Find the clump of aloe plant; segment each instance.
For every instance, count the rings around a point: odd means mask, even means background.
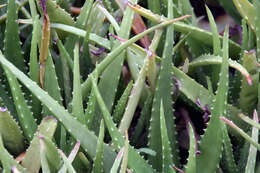
[[[199,27],[200,23],[189,0],[170,0],[166,1],[154,0],[141,1],[131,0],[73,1],[33,0],[23,1],[7,0],[0,3],[0,64],[0,170],[6,172],[42,173],[55,172],[96,172],[128,172],[145,173],[158,172],[213,173],[217,172],[230,173],[259,172],[260,168],[257,152],[260,148],[258,141],[259,77],[260,33],[259,14],[260,2],[255,0],[211,1],[206,2],[222,6],[226,13],[231,16],[240,32],[234,34],[229,31],[233,26],[225,26],[224,31],[218,29],[218,21],[214,19],[210,9],[206,6],[207,17],[211,30],[207,31]]]

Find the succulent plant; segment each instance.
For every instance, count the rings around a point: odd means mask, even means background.
[[[257,0],[206,1],[212,8],[205,7],[211,31],[207,31],[199,27],[199,21],[189,0],[152,0],[142,1],[132,0],[74,1],[30,0],[26,1],[2,0],[0,6],[0,82],[0,170],[6,172],[42,173],[53,172],[92,172],[97,173],[102,172],[113,173],[120,172],[158,172],[213,173],[217,172],[230,173],[259,172],[260,168],[257,152],[260,148],[258,141],[259,118],[259,75],[260,35],[259,12],[260,4]],[[236,23],[235,27],[226,25],[223,34],[218,28],[218,22],[212,14],[213,6],[221,6]],[[239,31],[233,35],[232,27]]]

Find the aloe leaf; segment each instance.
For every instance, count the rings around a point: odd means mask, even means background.
[[[46,1],[46,6],[47,12],[50,18],[50,21],[56,23],[61,23],[69,25],[73,25],[74,24],[74,20],[73,19],[70,15],[69,13],[68,13],[58,5],[57,5],[55,1],[49,0]],[[40,4],[40,0],[37,0],[37,6],[40,12],[43,13],[41,6],[38,4]]]
[[[0,135],[0,151],[1,149],[0,155],[0,159],[4,169],[5,169],[5,172],[9,172],[11,171],[11,167],[14,166],[22,173],[28,173],[28,171],[15,161],[13,158],[4,147],[1,134]]]
[[[97,6],[100,10],[106,17],[114,28],[117,33],[119,32],[120,28],[120,27],[117,22],[116,19],[112,16],[113,15],[109,13],[106,8],[105,8],[99,4]]]
[[[60,104],[62,103],[62,101],[61,90],[59,86],[55,68],[54,65],[51,54],[49,52],[46,64],[46,68],[44,82],[45,91],[47,91],[50,96],[54,99]],[[55,134],[55,138],[60,147],[64,146],[66,142],[66,132],[64,128],[61,124],[58,124],[57,130],[56,130]],[[52,112],[45,106],[43,106],[43,114],[44,118],[46,116],[52,115]],[[38,101],[38,98],[37,99]]]
[[[93,85],[95,95],[97,99],[99,105],[102,111],[105,122],[108,128],[109,133],[115,146],[116,150],[120,150],[120,148],[122,148],[124,144],[124,139],[122,135],[116,127],[109,112],[106,107],[104,102],[98,90],[97,83],[96,85],[97,79],[97,78],[92,75],[92,87]],[[134,148],[130,147],[129,148],[129,154],[128,161],[128,165],[130,168],[131,169],[137,172],[154,172],[154,171],[146,162],[135,150]]]
[[[96,103],[96,99],[93,88],[92,88],[91,92],[89,96],[88,104],[87,105],[87,109],[85,110],[85,114],[86,124],[88,128],[90,128],[92,124],[93,117],[95,113]]]
[[[29,0],[29,4],[32,18],[35,20],[36,15],[37,17],[37,12],[36,5],[34,0]]]
[[[187,160],[188,161],[185,169],[185,173],[193,173],[196,168],[196,140],[193,129],[192,125],[189,122],[189,138],[190,136],[189,141],[190,139],[189,148],[189,156]]]
[[[228,134],[228,132],[226,126],[225,127],[223,131],[223,154],[222,159],[220,163],[221,167],[223,171],[233,173],[237,173],[238,171],[237,166],[235,162],[233,151],[231,140]]]
[[[219,79],[220,79],[217,91],[216,98],[213,104],[213,108],[211,112],[211,117],[206,130],[202,138],[199,146],[200,154],[197,160],[197,171],[202,172],[215,172],[220,160],[222,149],[223,132],[225,125],[221,122],[219,118],[221,115],[226,116],[227,111],[227,103],[228,81],[228,28],[226,27],[224,35],[223,48],[223,61],[221,66],[221,70]],[[212,162],[207,162],[207,161],[210,156]],[[205,162],[209,163],[206,166],[205,163]]]
[[[212,32],[213,40],[213,53],[215,56],[220,55],[221,55],[221,45],[220,40],[218,34],[219,36],[219,32],[218,32],[216,24],[213,16],[209,8],[206,5],[207,14],[209,19]]]
[[[162,172],[168,173],[172,172],[176,172],[171,170],[172,169],[171,165],[173,165],[172,154],[170,143],[168,136],[168,134],[165,120],[164,116],[164,112],[163,103],[161,99],[160,110],[160,129],[161,133],[162,149]]]
[[[82,48],[83,46],[83,50],[82,53],[80,57],[81,61],[83,61],[83,64],[82,62],[80,68],[82,69],[81,72],[82,75],[86,76],[91,72],[92,72],[95,67],[92,61],[90,46],[90,42],[89,37],[91,30],[91,26],[87,26],[85,38],[84,37]],[[97,50],[101,50],[104,48],[100,48]]]
[[[124,151],[123,158],[121,166],[120,173],[125,173],[127,169],[128,156],[129,148],[128,134],[126,130],[125,135],[125,142]]]
[[[113,119],[116,124],[118,124],[120,121],[122,117],[125,110],[126,105],[128,100],[128,97],[132,88],[133,84],[133,83],[132,79],[128,84],[122,95],[118,101],[115,107],[113,114]]]
[[[44,78],[44,87],[47,93],[53,98],[60,104],[62,103],[62,99],[59,86],[58,83],[57,77],[54,65],[52,58],[52,57],[49,52],[48,55],[48,57],[46,62],[46,66]],[[44,116],[48,116],[52,114],[48,107],[44,106],[43,109]]]
[[[14,102],[18,115],[19,122],[22,128],[26,138],[29,141],[31,141],[33,137],[33,135],[36,130],[37,126],[31,111],[28,106],[21,89],[17,80],[13,75],[7,68],[3,67],[9,83],[14,101]]]
[[[10,69],[15,76],[24,83],[29,90],[34,94],[36,95],[39,100],[53,112],[55,116],[59,119],[64,126],[74,138],[81,142],[82,146],[88,153],[92,158],[95,156],[95,152],[94,152],[96,148],[97,137],[79,122],[72,117],[65,109],[65,108],[58,104],[56,100],[55,100],[51,97],[38,86],[24,74],[19,70],[12,64],[7,60],[6,60],[2,54],[0,54],[0,61],[6,68]],[[112,150],[111,148],[106,145],[104,145],[104,168],[105,172],[109,172],[110,169],[113,163],[113,161],[116,155],[115,154]]]
[[[238,113],[238,117],[245,121],[247,123],[254,127],[258,128],[259,130],[260,128],[260,124],[257,122],[251,119],[247,116],[243,115],[245,114],[240,113],[239,115]]]
[[[190,67],[192,71],[192,68],[200,66],[213,64],[216,65],[218,64],[219,65],[223,62],[223,58],[219,56],[209,55],[203,55],[190,62],[189,65],[189,69]],[[229,59],[228,60],[229,66],[239,71],[244,77],[245,82],[247,85],[251,85],[252,81],[250,74],[249,69],[246,68],[246,66],[244,66],[233,60]],[[256,66],[255,64],[254,67]],[[252,63],[251,65],[253,65]]]
[[[255,26],[255,10],[253,4],[252,4],[247,0],[233,0],[233,2],[240,14],[247,22],[248,24],[251,28],[251,29],[255,31],[256,27]]]
[[[39,29],[40,31],[39,24],[40,26],[39,17],[38,15],[34,17],[33,27],[32,36],[31,46],[30,57],[30,65],[29,74],[30,78],[38,84],[39,84],[39,75],[40,67],[38,62],[37,47],[39,35]],[[33,112],[36,119],[38,120],[40,119],[41,107],[40,102],[33,94],[32,97],[32,112]],[[29,3],[33,3],[35,2],[31,2]]]
[[[0,87],[0,94],[1,100],[3,105],[0,106],[6,106],[7,108],[17,121],[18,121],[18,117],[16,109],[14,103],[13,105],[13,100],[11,96],[11,94],[9,91],[5,91],[7,90],[7,88],[6,86],[8,85],[6,81],[5,80],[7,79],[0,79],[1,84]]]
[[[63,79],[63,80],[60,86],[64,91],[64,97],[66,105],[67,107],[71,100],[71,90],[70,69],[73,70],[73,62],[70,56],[66,50],[64,46],[58,36],[56,32],[54,33],[54,37],[57,41],[57,45],[60,53],[60,58],[61,66],[60,70],[62,71],[57,71],[57,75],[61,75],[62,76],[57,79]]]
[[[221,45],[219,37],[219,32],[218,32],[216,24],[213,16],[209,8],[206,5],[206,9],[210,24],[212,32],[213,38],[213,53],[215,56],[220,55],[221,55]],[[218,77],[220,70],[219,66],[215,66],[217,67],[213,67],[212,76],[212,78],[213,86],[217,86],[217,83],[219,79]]]
[[[103,155],[102,157],[103,153],[103,148],[104,132],[105,134],[104,129],[104,122],[102,118],[100,125],[99,135],[97,144],[96,155],[94,159],[93,169],[93,173],[99,173],[103,172],[102,163],[103,165],[103,159],[102,161]]]
[[[161,99],[165,110],[165,118],[167,130],[168,138],[169,136],[170,145],[172,152],[171,156],[175,165],[178,166],[179,163],[178,158],[178,148],[176,144],[176,137],[175,135],[176,133],[173,112],[173,101],[171,96],[173,89],[173,75],[171,70],[172,66],[172,53],[174,38],[174,29],[172,25],[168,26],[166,36],[163,54],[160,66],[160,70],[155,90],[152,109],[151,116],[149,131],[148,141],[148,145],[150,149],[154,150],[157,154],[155,157],[149,156],[149,160],[153,166],[157,171],[162,171],[162,155],[158,153],[163,153],[161,148],[162,142],[161,137],[161,133],[158,129],[160,128],[160,122],[159,118],[160,110],[160,105]],[[168,1],[168,18],[173,18],[172,3],[171,1]]]
[[[40,139],[39,138],[40,142],[40,156],[41,164],[42,172],[44,173],[48,173],[52,172],[50,170],[46,156],[46,151],[45,146],[42,139],[41,138],[43,137],[39,137]]]
[[[85,119],[83,109],[82,99],[81,92],[81,88],[80,83],[81,85],[80,78],[79,60],[79,45],[80,44],[76,43],[74,51],[74,68],[73,76],[74,74],[73,87],[73,92],[72,109],[72,114],[76,117],[78,121],[83,123],[84,125]]]
[[[155,56],[151,56],[148,61],[147,77],[148,82],[151,90],[154,94],[155,90],[155,88],[156,82],[158,69],[157,66],[155,59]]]
[[[26,71],[23,54],[22,53],[21,45],[19,37],[19,29],[18,24],[16,21],[18,18],[17,5],[15,4],[15,0],[8,0],[7,15],[6,25],[4,43],[4,54],[6,58],[10,61],[17,67],[24,72]]]
[[[241,89],[239,95],[240,100],[239,98],[238,104],[242,111],[249,114],[250,115],[252,114],[252,110],[256,107],[258,98],[257,93],[258,93],[259,73],[258,71],[257,73],[258,68],[257,63],[256,56],[254,52],[249,52],[245,51],[243,55],[243,61],[242,63],[243,65],[247,70],[249,72],[252,79],[252,81],[248,86],[248,82],[243,78],[241,82]]]
[[[86,0],[83,6],[75,24],[71,26],[74,26],[78,28],[83,29],[86,25],[88,21],[90,15],[92,11],[93,1],[94,0],[88,0],[87,2]],[[71,35],[69,35],[66,40],[65,46],[68,53],[72,56],[73,54],[73,50],[76,43],[77,42],[79,41],[77,36]],[[61,23],[63,22],[59,22],[57,23]],[[86,35],[82,36],[85,37],[85,36]]]
[[[74,34],[81,37],[85,37],[86,35],[86,31],[83,30],[72,26],[59,23],[51,23],[51,28],[57,29],[70,33]],[[89,36],[89,40],[92,41],[97,44],[109,50],[111,49],[110,41],[93,33],[90,33]],[[68,52],[69,52],[66,43],[65,46]]]
[[[166,21],[160,24],[148,29],[145,31],[135,36],[128,40],[129,41],[124,42],[114,50],[108,54],[106,58],[99,64],[97,66],[95,70],[95,72],[98,72],[98,74],[102,73],[107,66],[120,54],[120,52],[141,38],[145,35],[156,30],[157,29],[161,28],[179,20],[183,19],[184,18],[188,16],[183,16],[185,17],[182,17]],[[81,85],[82,89],[82,95],[83,99],[86,97],[90,89],[91,83],[91,79],[89,78]]]
[[[136,82],[135,82],[128,101],[127,106],[121,121],[120,123],[119,130],[122,134],[128,129],[132,121],[133,116],[140,98],[142,91],[145,85],[145,81],[147,73],[148,63],[149,65],[149,60],[153,55],[158,45],[162,34],[162,30],[157,30],[155,33],[154,37],[148,51],[142,67],[138,75]]]
[[[101,32],[100,28],[104,29],[103,27],[105,20],[105,15],[98,9],[97,4],[100,2],[96,1],[93,5],[92,12],[87,24],[91,26],[91,31],[96,34],[99,35],[104,36],[106,35],[102,32]]]
[[[242,52],[245,52],[243,51],[248,49],[248,32],[247,25],[245,19],[243,19],[242,22],[242,43],[241,48],[242,46]],[[256,33],[257,35],[257,30]],[[256,16],[257,18],[257,15]],[[257,25],[256,26],[257,28]]]
[[[55,34],[55,38],[57,41],[57,45],[62,58],[66,59],[67,62],[71,70],[73,70],[73,62],[69,54],[65,48],[62,42],[57,35],[58,34]]]
[[[111,169],[110,173],[117,173],[120,165],[120,163],[123,157],[124,149],[125,148],[121,148],[117,155],[116,159],[115,160]]]
[[[139,118],[136,126],[134,132],[131,137],[131,141],[135,144],[139,142],[140,142],[139,138],[142,133],[144,129],[148,131],[149,123],[148,123],[150,119],[151,111],[153,100],[153,95],[151,94],[149,95],[148,95],[143,107]],[[142,140],[141,142],[143,142]]]
[[[44,144],[45,154],[48,164],[51,173],[52,172],[58,172],[58,171],[61,167],[62,166],[62,162],[56,146],[51,140],[50,138],[40,135],[37,137],[40,138],[40,143],[42,139],[42,141]]]
[[[194,33],[190,35],[190,37],[197,41],[202,42],[207,45],[212,46],[213,40],[213,35],[212,33],[194,26],[188,25],[181,22],[177,22],[173,24],[176,31],[183,33],[187,33],[191,32]],[[159,23],[166,20],[167,18],[164,17],[153,13],[151,11],[144,8],[136,4],[135,5],[131,5],[129,2],[128,5],[129,6],[136,12],[144,17],[153,21],[154,22]],[[236,58],[238,54],[239,54],[241,50],[240,46],[236,43],[230,40],[229,41],[229,48],[230,46],[229,52],[232,57]],[[223,41],[223,37],[221,36],[219,36],[220,40]]]
[[[38,127],[38,129],[32,140],[28,149],[23,159],[21,164],[30,172],[38,172],[40,168],[41,164],[41,158],[39,157],[40,147],[40,142],[38,136],[41,135],[46,136],[50,138],[53,136],[57,126],[57,121],[55,118],[51,117],[47,117],[43,119],[41,123]],[[31,163],[33,162],[34,164]]]
[[[249,149],[249,153],[246,167],[245,172],[246,173],[248,173],[255,172],[256,158],[257,152],[257,148],[251,144]],[[259,129],[255,127],[253,127],[252,130],[252,139],[256,142],[258,142],[258,139]],[[257,111],[255,109],[254,112],[253,118],[255,122],[259,122],[258,117]]]
[[[69,13],[68,13],[58,5],[57,5],[56,1],[48,0],[44,3],[46,3],[46,8],[48,15],[50,19],[50,22],[55,23],[60,23],[69,25],[73,25],[74,24],[74,20],[73,19],[70,15]],[[37,0],[37,4],[36,2],[39,11],[40,11],[41,14],[43,14],[43,10],[40,4],[41,4],[41,0]],[[60,37],[64,38],[66,35],[67,34],[59,30],[59,33]]]
[[[116,56],[121,57],[116,59],[110,64],[109,64],[102,74],[101,77],[99,84],[98,84],[100,92],[104,99],[106,105],[109,111],[111,112],[117,90],[117,88],[120,77],[122,70],[123,63],[126,55],[125,50],[124,50],[118,55]],[[127,8],[124,15],[118,34],[119,37],[124,39],[128,39],[130,34],[132,23],[133,18],[134,16],[134,12],[129,8]],[[101,116],[96,116],[95,115],[92,127],[98,127],[99,125],[100,120]],[[116,49],[120,44],[120,41],[116,40],[115,44],[113,46],[112,51]],[[97,109],[96,107],[96,115],[100,115],[100,111],[101,112],[99,108]],[[137,2],[137,0],[132,0],[133,2]]]
[[[68,158],[69,163],[71,164],[75,158],[77,154],[80,147],[80,142],[78,141],[75,145]],[[61,169],[60,169],[58,173],[65,173],[67,169],[66,165],[63,165]]]
[[[258,149],[256,150],[260,150],[260,144],[254,141],[256,140],[253,139],[248,135],[240,128],[231,121],[228,119],[224,117],[221,117],[222,122],[223,121],[231,127],[236,131],[251,144],[256,148]]]
[[[24,138],[20,129],[20,128],[16,122],[10,114],[10,113],[7,109],[7,108],[0,107],[0,132],[2,136],[2,139],[6,148],[12,153],[16,155],[17,155],[24,151],[25,147]]]
[[[69,161],[69,160],[66,156],[62,151],[63,150],[58,150],[58,151],[62,157],[63,160],[65,165],[67,168],[69,173],[76,173],[76,172],[72,165]]]
[[[180,85],[179,89],[183,96],[184,96],[183,99],[188,100],[188,104],[189,103],[196,108],[198,108],[198,107],[197,102],[199,100],[201,107],[199,107],[199,109],[202,109],[203,107],[210,108],[213,106],[212,100],[216,99],[215,98],[215,95],[213,95],[205,88],[200,84],[198,83],[176,67],[172,65],[172,69],[174,73],[174,76],[180,81]],[[238,108],[228,104],[227,107],[227,113],[235,123],[240,124],[241,124],[241,120],[238,119],[237,116],[238,113],[241,112]],[[238,135],[235,133],[231,133],[236,136]],[[191,87],[192,89],[192,90],[190,89]]]
[[[233,79],[230,80],[230,84],[229,97],[228,99],[231,104],[236,105],[237,105],[237,98],[239,98],[239,95],[241,88],[240,89],[241,83],[241,78],[242,78],[240,74],[236,71],[234,75]],[[241,53],[239,57],[238,63],[239,61],[240,65],[243,61],[243,57],[244,51],[248,50],[249,45],[248,40],[249,38],[248,34],[248,30],[247,25],[245,19],[243,19],[242,22],[242,38]]]

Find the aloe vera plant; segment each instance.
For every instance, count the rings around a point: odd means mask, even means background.
[[[0,171],[7,172],[42,173],[89,172],[123,173],[128,172],[141,173],[145,172],[226,173],[251,173],[260,171],[259,159],[256,154],[260,147],[258,140],[258,130],[260,126],[258,121],[260,90],[259,80],[260,26],[258,21],[260,4],[257,0],[205,1],[205,15],[208,19],[201,19],[196,12],[197,5],[191,0],[146,0],[142,1],[132,0],[75,1],[31,0],[26,1],[4,0],[0,2],[0,150]],[[237,25],[225,26],[225,32],[221,30],[219,18],[215,16],[216,5],[221,7]],[[211,31],[203,29],[202,22],[206,22]],[[235,27],[237,32],[233,33]]]

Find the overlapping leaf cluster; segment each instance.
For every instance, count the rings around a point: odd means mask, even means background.
[[[26,1],[2,0],[0,6],[0,64],[0,171],[9,172],[43,173],[52,172],[123,172],[185,172],[190,173],[241,172],[256,172],[260,170],[259,160],[256,156],[259,149],[258,134],[259,83],[260,25],[258,21],[260,4],[257,0],[249,0],[218,1],[242,28],[242,41],[241,45],[232,40],[227,25],[223,36],[219,35],[219,31],[209,8],[206,6],[211,32],[201,29],[189,0],[149,0],[141,2],[139,6],[137,0],[106,0],[100,1],[86,0],[80,9],[76,9],[77,1],[30,0]],[[248,135],[252,131],[252,138]]]

